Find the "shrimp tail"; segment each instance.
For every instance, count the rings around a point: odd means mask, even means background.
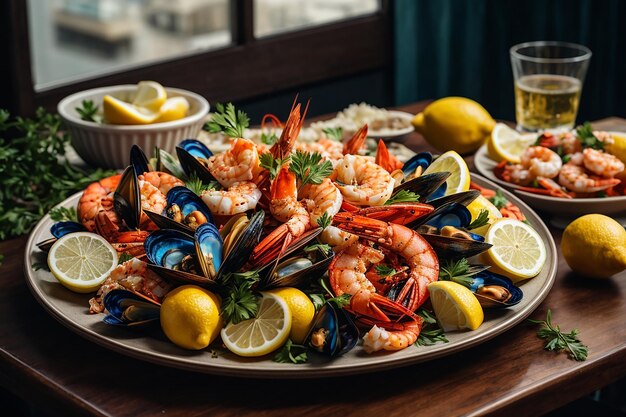
[[[383,167],[387,171],[391,173],[392,172],[403,167],[404,164],[397,159],[396,157],[389,153],[388,149],[386,145],[382,139],[379,139],[378,146],[375,158],[375,163]]]
[[[364,146],[368,131],[368,125],[364,124],[344,146],[343,150],[343,154],[346,155],[350,154],[354,155],[358,154],[359,150]]]

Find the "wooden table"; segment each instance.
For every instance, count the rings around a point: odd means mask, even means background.
[[[5,388],[21,398],[43,409],[64,415],[73,414],[134,416],[228,416],[232,415],[297,416],[327,415],[348,416],[373,416],[540,415],[581,397],[626,375],[626,273],[622,273],[608,280],[597,281],[575,277],[560,256],[556,282],[548,297],[530,317],[543,320],[548,308],[552,309],[554,321],[567,330],[578,328],[590,352],[586,362],[573,362],[564,354],[556,354],[543,350],[543,341],[536,337],[536,327],[521,324],[490,341],[454,355],[422,364],[354,377],[295,381],[243,379],[199,374],[161,367],[113,353],[76,335],[50,317],[29,292],[23,276],[23,255],[26,237],[0,242],[0,251],[6,258],[0,269],[0,381]],[[598,128],[626,131],[626,119],[608,119],[597,123]],[[405,143],[416,150],[429,149],[419,134],[411,134]],[[423,103],[403,107],[407,111],[416,112],[424,107]],[[558,247],[562,232],[552,229]]]

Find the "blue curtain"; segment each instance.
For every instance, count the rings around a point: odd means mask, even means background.
[[[514,103],[513,82],[508,48],[518,43],[536,40],[555,40],[573,42],[588,46],[593,53],[583,89],[578,121],[593,120],[610,116],[626,116],[626,1],[622,0],[394,0],[393,5],[394,11],[395,61],[395,105],[426,99],[455,95],[468,97],[482,103],[495,118],[514,120]]]

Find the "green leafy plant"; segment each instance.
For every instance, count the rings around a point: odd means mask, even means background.
[[[579,126],[576,130],[576,134],[578,139],[581,143],[584,148],[590,148],[598,150],[604,150],[604,143],[599,140],[593,133],[593,128],[589,122],[585,122],[583,125]]]
[[[343,131],[341,127],[328,127],[322,129],[323,133],[325,133],[328,138],[332,140],[338,141],[342,141],[343,135]]]
[[[307,184],[320,184],[324,178],[328,177],[332,172],[333,168],[331,162],[327,160],[322,162],[322,156],[319,152],[309,153],[298,150],[291,158],[291,163],[289,167],[290,171],[294,173],[299,181],[301,187]]]
[[[475,229],[483,226],[487,224],[489,219],[489,211],[485,209],[481,209],[477,218],[468,225],[467,228],[469,230]]]
[[[383,205],[389,205],[397,203],[412,202],[419,202],[419,195],[411,191],[404,190],[400,190],[400,191],[390,197]]]
[[[274,158],[271,153],[267,153],[261,154],[259,158],[261,167],[268,170],[270,174],[270,178],[271,180],[275,179],[279,171],[283,165],[290,161],[290,155],[283,159],[279,158]]]
[[[99,123],[102,121],[101,117],[97,115],[99,108],[99,106],[95,104],[92,100],[83,100],[80,107],[76,107],[75,109],[80,116],[82,120],[94,122]]]
[[[218,103],[216,105],[216,111],[212,116],[211,120],[204,125],[204,129],[212,133],[224,132],[229,137],[239,138],[243,137],[245,128],[249,127],[249,119],[246,113],[240,110],[236,110],[234,105],[231,103],[224,104]]]
[[[443,329],[439,325],[434,315],[432,315],[429,311],[422,308],[417,313],[422,319],[424,323],[415,345],[420,346],[430,346],[439,343],[448,343],[449,341],[446,337]]]
[[[559,326],[552,323],[551,318],[551,311],[549,308],[546,315],[546,320],[527,320],[531,323],[541,325],[541,327],[537,332],[538,337],[548,341],[544,347],[546,350],[559,352],[565,350],[568,352],[570,358],[576,361],[583,361],[587,359],[588,353],[588,347],[578,339],[579,331],[575,329],[568,333],[562,332]]]
[[[306,346],[294,344],[289,338],[281,349],[274,355],[273,360],[280,363],[292,363],[296,364],[305,363],[308,361],[307,347]]]
[[[259,281],[259,276],[258,271],[254,270],[242,273],[228,273],[221,279],[225,289],[225,294],[222,305],[221,312],[223,318],[226,323],[231,322],[235,324],[248,319],[255,317],[258,311],[259,299],[258,295],[252,289],[252,285]]]

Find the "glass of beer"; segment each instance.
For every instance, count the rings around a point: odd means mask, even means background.
[[[554,131],[572,129],[575,124],[583,82],[592,53],[587,47],[570,43],[550,41],[539,41],[519,44],[514,46],[510,49],[510,54],[514,78],[517,129],[520,131],[535,132],[547,130]]]

